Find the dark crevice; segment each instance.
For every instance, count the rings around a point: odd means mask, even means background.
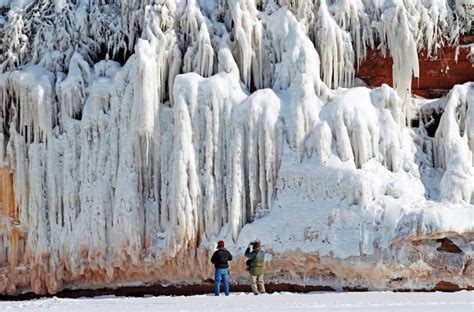
[[[455,244],[450,239],[446,238],[441,238],[443,239],[438,239],[437,242],[442,244],[435,250],[439,251],[451,253],[463,253],[463,251]]]
[[[429,99],[433,99],[440,98],[445,96],[449,93],[450,89],[427,89],[426,91],[425,89],[426,95],[425,97]]]
[[[434,137],[437,129],[439,125],[442,114],[442,112],[435,112],[435,111],[431,114],[430,118],[432,119],[427,123],[425,124],[425,128],[429,137]]]
[[[122,66],[124,66],[133,53],[133,52],[128,49],[122,48],[120,48],[116,54],[112,57],[112,60],[117,62]]]
[[[124,66],[133,53],[129,50],[124,48],[120,48],[115,54],[110,51],[105,43],[100,45],[100,49],[94,53],[90,55],[91,59],[94,64],[107,59],[117,62],[122,66]]]

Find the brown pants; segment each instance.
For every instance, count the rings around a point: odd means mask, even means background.
[[[250,281],[251,283],[251,288],[254,294],[264,293],[266,292],[265,289],[263,275],[264,274],[256,276],[255,275],[251,275]],[[258,284],[258,288],[257,286]]]

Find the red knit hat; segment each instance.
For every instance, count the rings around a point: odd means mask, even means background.
[[[221,240],[217,242],[217,247],[220,248],[224,247],[224,241]]]

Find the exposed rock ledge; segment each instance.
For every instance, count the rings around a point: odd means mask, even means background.
[[[442,236],[441,234],[421,239],[401,239],[392,243],[390,252],[378,252],[374,255],[362,257],[352,257],[345,260],[298,251],[275,253],[271,250],[267,250],[269,257],[266,268],[266,281],[269,286],[269,291],[279,291],[358,290],[431,291],[435,290],[452,291],[463,289],[474,290],[474,271],[472,251],[474,233],[465,233],[461,235]],[[31,292],[38,295],[53,294],[66,297],[104,295],[102,294],[135,295],[151,294],[156,295],[185,295],[207,293],[211,291],[213,269],[209,262],[209,254],[205,252],[188,254],[183,253],[171,260],[164,260],[151,266],[144,263],[113,268],[111,273],[84,264],[81,274],[74,274],[68,271],[68,264],[61,264],[53,269],[43,266],[19,266],[12,269],[5,267],[0,270],[0,293],[4,294],[2,299],[14,299],[16,294],[18,299],[36,297]],[[248,291],[248,274],[245,270],[244,258],[237,256],[231,268],[232,290],[237,291]]]

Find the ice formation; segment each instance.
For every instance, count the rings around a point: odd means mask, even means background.
[[[458,45],[459,35],[472,31],[472,5],[465,1],[385,0],[326,1],[298,0],[135,0],[45,1],[0,1],[0,163],[11,170],[18,217],[0,217],[0,293],[26,291],[53,293],[65,287],[87,287],[143,281],[149,282],[205,279],[209,272],[206,256],[216,238],[225,238],[235,253],[257,235],[276,258],[269,270],[273,279],[304,277],[294,272],[280,277],[276,266],[285,254],[296,267],[298,260],[287,252],[307,252],[325,271],[306,272],[310,278],[331,278],[329,271],[354,285],[383,288],[428,287],[437,280],[427,272],[441,266],[428,256],[436,247],[431,240],[449,236],[463,248],[463,256],[446,262],[471,263],[472,247],[464,234],[473,232],[474,82],[457,86],[434,109],[443,113],[434,139],[407,126],[416,108],[410,94],[412,77],[418,77],[418,53],[422,48],[434,56],[442,45]],[[373,89],[353,86],[355,70],[369,49],[378,49],[393,60],[394,89],[386,85]],[[472,285],[472,264],[460,273],[453,268],[446,277],[463,286]],[[397,272],[405,278],[417,270],[422,272],[419,283],[387,284],[384,278],[397,280]],[[367,263],[378,263],[380,276],[371,283],[361,281],[361,274],[368,273]],[[351,270],[344,260],[356,257],[359,264]],[[412,267],[413,254],[428,255]],[[183,270],[182,255],[194,258]],[[429,242],[411,247],[411,238]],[[242,266],[235,271],[245,276]]]
[[[439,131],[436,132],[434,146],[434,165],[445,169],[445,173],[442,178],[440,188],[442,198],[452,201],[471,200],[474,187],[473,173],[474,161],[472,153],[474,150],[474,111],[473,107],[474,95],[474,86],[471,82],[464,85],[459,85],[455,86],[449,95],[447,101],[440,123]]]

